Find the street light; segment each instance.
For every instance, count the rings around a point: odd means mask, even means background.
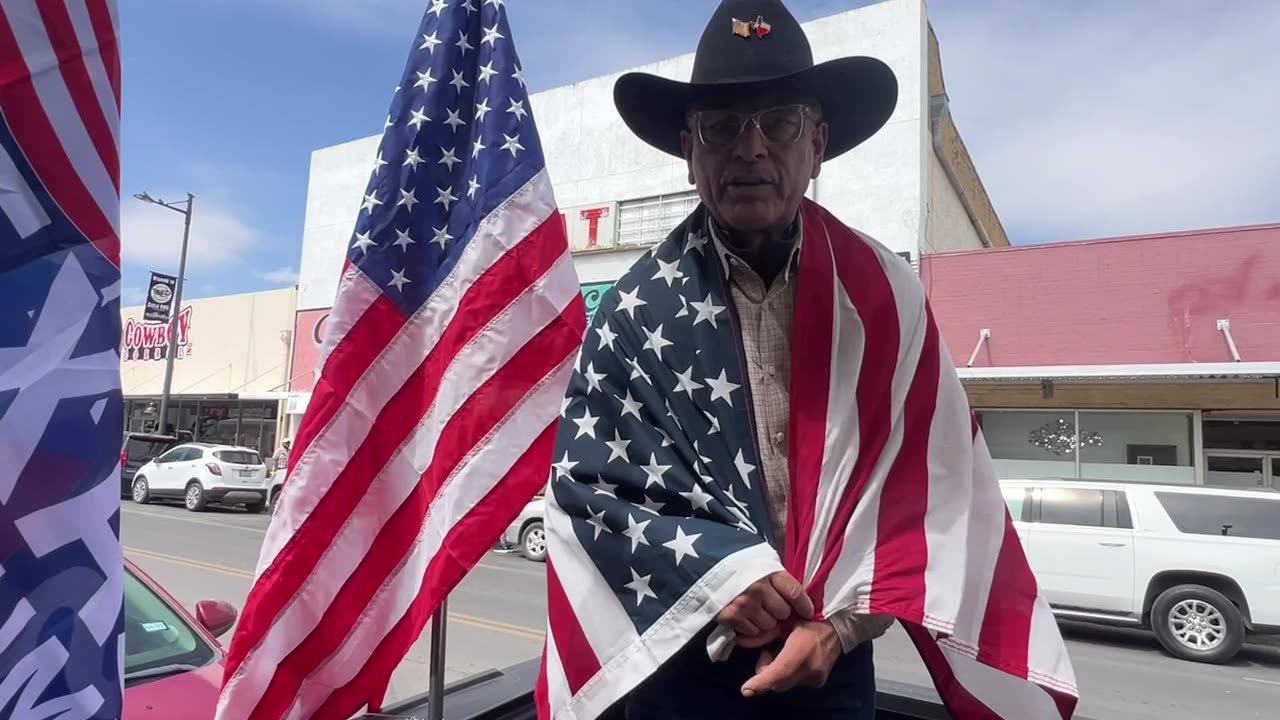
[[[185,218],[179,265],[174,296],[170,314],[168,332],[168,345],[164,381],[159,409],[159,432],[163,433],[166,429],[168,404],[171,391],[172,379],[177,346],[177,324],[181,309],[182,293],[185,274],[189,236],[194,198],[194,194],[188,193],[185,201],[170,203],[152,197],[146,191],[133,195],[138,200],[163,207],[182,214]]]

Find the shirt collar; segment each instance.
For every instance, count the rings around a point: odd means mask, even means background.
[[[731,278],[735,265],[732,261],[736,260],[739,267],[750,267],[738,252],[731,248],[724,239],[726,234],[708,212],[707,217],[707,232],[711,239],[720,261],[726,278]],[[802,230],[802,223],[801,216],[799,213],[789,229],[787,240],[791,247],[783,274],[783,281],[789,283],[795,270],[798,266],[798,258],[801,246]]]

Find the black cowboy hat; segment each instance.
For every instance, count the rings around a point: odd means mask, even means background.
[[[815,65],[810,44],[800,24],[780,0],[722,0],[706,28],[697,49],[689,84],[650,74],[634,72],[621,75],[614,87],[614,102],[625,123],[641,140],[668,154],[683,158],[680,136],[687,126],[687,112],[694,99],[709,97],[733,98],[747,93],[783,91],[817,99],[829,129],[827,160],[844,153],[871,137],[886,123],[896,106],[898,90],[895,74],[883,61],[868,57],[846,57]]]

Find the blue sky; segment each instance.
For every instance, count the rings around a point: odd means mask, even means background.
[[[1017,242],[1036,242],[1280,220],[1274,188],[1280,185],[1280,148],[1269,126],[1280,116],[1280,98],[1265,89],[1280,72],[1271,40],[1280,32],[1280,10],[1266,2],[1233,1],[1224,8],[1194,0],[1071,3],[934,0],[928,10],[941,44],[944,71],[957,123],[1011,237]],[[129,198],[144,189],[167,200],[197,194],[187,296],[194,297],[288,286],[297,267],[311,150],[378,133],[425,3],[399,0],[120,0],[124,67],[123,166],[126,302],[138,301],[148,270],[175,271],[182,217]],[[509,0],[507,5],[531,89],[536,92],[692,50],[714,4],[712,0],[597,1]],[[803,21],[866,4],[864,0],[791,0],[788,4]]]

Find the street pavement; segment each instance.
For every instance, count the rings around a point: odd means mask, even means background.
[[[1280,700],[1280,641],[1249,645],[1231,664],[1215,666],[1186,662],[1165,656],[1152,636],[1143,632],[1066,623],[1063,627],[1083,697],[1078,713],[1093,720],[1175,720],[1275,718]],[[189,608],[201,599],[221,599],[242,607],[250,588],[260,545],[270,518],[241,511],[212,509],[204,514],[189,513],[177,506],[135,505],[125,500],[121,526],[126,555]],[[545,621],[544,567],[514,555],[490,553],[450,597],[446,644],[446,681],[451,682],[491,668],[500,668],[540,655]],[[929,678],[905,633],[896,628],[874,645],[879,678],[928,686]],[[427,630],[394,675],[388,701],[406,698],[427,691],[430,634]]]

